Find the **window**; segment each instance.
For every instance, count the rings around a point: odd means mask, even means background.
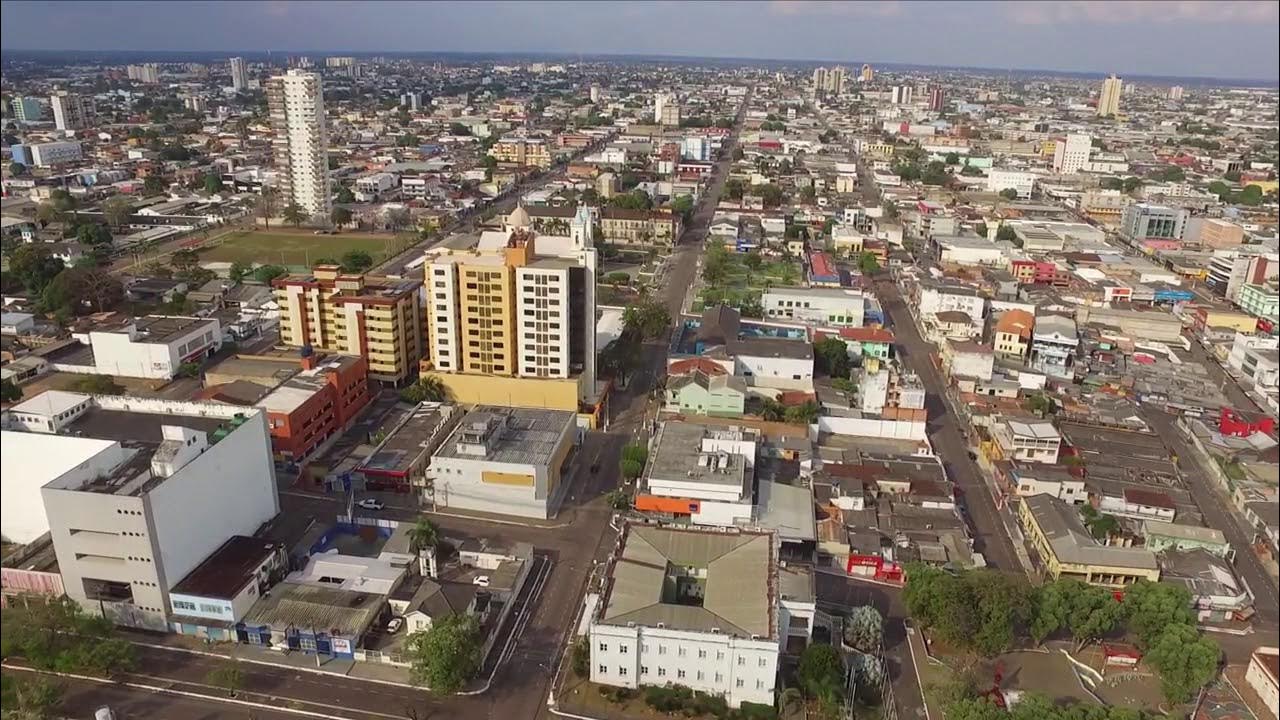
[[[622,677],[627,677],[627,668],[623,666],[619,666],[618,675]]]
[[[757,680],[756,683],[756,690],[760,690],[764,689],[764,682],[761,680]]]
[[[619,646],[619,653],[622,654],[628,654],[628,650],[629,648],[625,644]]]
[[[677,678],[681,679],[685,678],[686,672],[684,669],[678,669],[677,672]]]
[[[719,684],[723,682],[723,677],[722,673],[717,672],[715,675],[715,683]]]
[[[640,667],[640,671],[641,675],[647,675],[649,674],[649,670],[647,666],[642,666]]]
[[[200,610],[203,612],[213,614],[223,614],[223,606],[219,605],[200,603]]]
[[[660,677],[665,677],[666,673],[666,668],[659,665],[657,675]]]
[[[759,660],[758,658],[758,667],[766,667],[768,661],[764,658],[760,658]]]
[[[666,649],[664,645],[659,645],[658,650],[658,655],[665,655],[666,653]]]
[[[717,651],[716,655],[716,659],[718,660],[722,660],[724,659],[724,655],[723,651]]]
[[[699,681],[703,681],[704,679],[704,672],[702,671],[697,671],[696,675],[696,679]]]
[[[699,649],[698,654],[698,658],[701,659],[705,659],[707,656],[707,651],[704,649]]]
[[[602,674],[607,674],[607,666],[602,664],[598,666],[598,673],[604,675]]]
[[[187,601],[172,600],[171,603],[175,610],[196,610],[196,604]]]
[[[679,647],[677,653],[679,658],[680,657],[685,657],[686,655],[686,648],[684,647]]]
[[[737,663],[740,667],[745,665],[745,657],[741,656],[740,655],[737,659]]]
[[[738,678],[735,684],[737,688],[743,688],[745,683],[743,678]]]
[[[608,651],[608,647],[606,643],[600,643],[599,646],[599,650],[602,652],[606,652]]]

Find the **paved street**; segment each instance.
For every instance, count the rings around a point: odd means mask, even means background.
[[[928,433],[936,453],[940,456],[948,475],[961,491],[965,508],[975,537],[975,549],[983,554],[989,566],[1005,571],[1022,573],[1024,569],[1017,558],[1012,541],[1005,530],[990,489],[978,467],[969,457],[970,447],[945,402],[946,383],[930,358],[934,347],[922,339],[893,281],[885,278],[877,282],[876,291],[885,311],[886,319],[896,336],[898,352],[902,361],[919,375],[927,391]]]

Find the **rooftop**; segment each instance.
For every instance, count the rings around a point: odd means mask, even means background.
[[[550,462],[566,427],[575,425],[576,417],[573,412],[543,409],[511,408],[492,406],[478,406],[463,417],[459,424],[436,452],[433,457],[479,461],[544,465]]]
[[[424,454],[428,455],[436,451],[441,442],[441,433],[451,427],[450,421],[457,413],[457,408],[451,405],[436,403],[422,403],[395,426],[370,457],[361,464],[359,471],[367,473],[403,476]]]
[[[608,624],[634,624],[697,632],[710,632],[756,639],[777,638],[776,609],[778,582],[772,534],[762,533],[687,530],[652,526],[628,525],[622,541],[622,548],[611,569],[609,586],[599,620]]]
[[[243,536],[232,536],[169,591],[172,593],[222,599],[233,599],[245,585],[256,577],[255,573],[278,548],[274,543],[258,538]]]
[[[290,626],[316,630],[340,637],[352,637],[362,634],[381,613],[385,600],[383,595],[283,582],[273,587],[270,593],[260,598],[251,608],[243,620],[246,627],[263,626],[282,629]]]
[[[647,476],[648,480],[676,481],[741,487],[745,496],[751,490],[745,483],[750,480],[746,472],[746,459],[738,453],[725,450],[708,452],[704,450],[704,439],[732,441],[753,441],[754,437],[746,436],[741,430],[712,428],[699,424],[668,421],[659,426],[650,455]]]
[[[1024,498],[1023,502],[1060,562],[1081,565],[1091,565],[1152,570],[1159,569],[1154,554],[1144,549],[1116,547],[1100,545],[1084,526],[1075,507],[1046,494],[1039,494]]]

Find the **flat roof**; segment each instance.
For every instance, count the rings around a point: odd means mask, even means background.
[[[1214,528],[1202,527],[1183,524],[1146,520],[1143,525],[1145,534],[1178,539],[1183,539],[1226,546],[1227,541],[1222,531]]]
[[[567,427],[576,424],[576,413],[567,411],[527,408],[511,408],[495,406],[477,406],[463,417],[446,441],[436,450],[434,457],[482,462],[498,462],[537,465],[546,465],[552,458]],[[459,452],[458,446],[467,434],[480,432],[492,427],[487,436],[486,450],[483,456]]]
[[[777,572],[772,533],[710,531],[629,524],[611,571],[609,587],[604,599],[601,621],[608,624],[636,624],[655,628],[660,622],[666,629],[709,632],[760,639],[775,639],[778,631],[774,608],[778,591]],[[701,604],[690,600],[690,594],[682,594],[678,587],[695,582],[701,585]]]
[[[11,411],[19,413],[26,413],[44,416],[53,416],[71,409],[91,397],[85,394],[58,390],[49,390],[22,402],[12,407]]]
[[[190,334],[196,327],[204,325],[212,326],[216,321],[206,318],[175,316],[158,316],[152,315],[135,320],[135,326],[138,331],[146,335],[145,339],[155,342],[168,342]]]
[[[440,446],[442,431],[451,427],[448,421],[458,412],[455,406],[439,403],[421,403],[393,429],[376,449],[358,468],[361,472],[388,473],[406,473],[424,455],[430,455]]]
[[[27,543],[47,532],[49,527],[41,492],[41,488],[112,447],[115,443],[111,440],[13,431],[0,431],[0,477],[4,478],[0,486],[0,529],[6,538],[17,543]]]
[[[751,440],[739,431],[714,428],[699,424],[667,420],[661,424],[655,437],[646,479],[722,485],[740,487],[744,494],[750,490],[744,481],[746,477],[746,460],[737,453],[726,451],[703,451],[703,440],[709,438],[732,440]],[[717,460],[714,464],[707,460]]]
[[[816,520],[813,493],[811,488],[791,485],[770,481],[760,481],[757,499],[758,517],[757,522],[759,526],[775,530],[783,540],[802,541],[813,541],[817,539]]]
[[[170,593],[222,599],[233,599],[247,583],[255,579],[255,572],[277,549],[276,545],[264,539],[237,535],[230,538],[171,589]]]
[[[865,299],[865,295],[859,290],[848,288],[813,287],[791,286],[773,286],[764,292],[764,296],[775,295],[780,295],[810,297],[820,297],[844,299]]]
[[[1107,546],[1100,545],[1085,528],[1076,508],[1047,494],[1037,494],[1023,499],[1024,504],[1045,537],[1059,561],[1078,565],[1097,565],[1152,570],[1158,570],[1158,563],[1154,554],[1144,549]]]

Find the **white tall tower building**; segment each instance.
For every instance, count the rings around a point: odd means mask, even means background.
[[[57,130],[64,131],[76,130],[86,127],[88,121],[86,108],[83,99],[79,96],[63,90],[57,90],[51,96],[50,100]]]
[[[1120,100],[1123,88],[1123,80],[1113,74],[1103,81],[1097,107],[1097,116],[1106,117],[1117,115],[1120,109]]]
[[[243,57],[232,57],[229,62],[233,89],[238,92],[247,89],[249,85],[249,80],[247,64]]]
[[[1172,86],[1169,91],[1169,99],[1175,101],[1180,101],[1184,94],[1184,88],[1181,86]]]
[[[1071,134],[1064,139],[1058,140],[1055,149],[1053,169],[1056,173],[1065,174],[1074,174],[1080,172],[1089,163],[1092,147],[1092,141],[1090,136],[1086,134]]]
[[[274,135],[273,144],[275,163],[281,174],[282,203],[295,203],[322,222],[327,221],[331,207],[327,146],[328,137],[320,75],[299,70],[289,70],[286,74],[273,77],[268,81],[267,94],[270,119]]]

